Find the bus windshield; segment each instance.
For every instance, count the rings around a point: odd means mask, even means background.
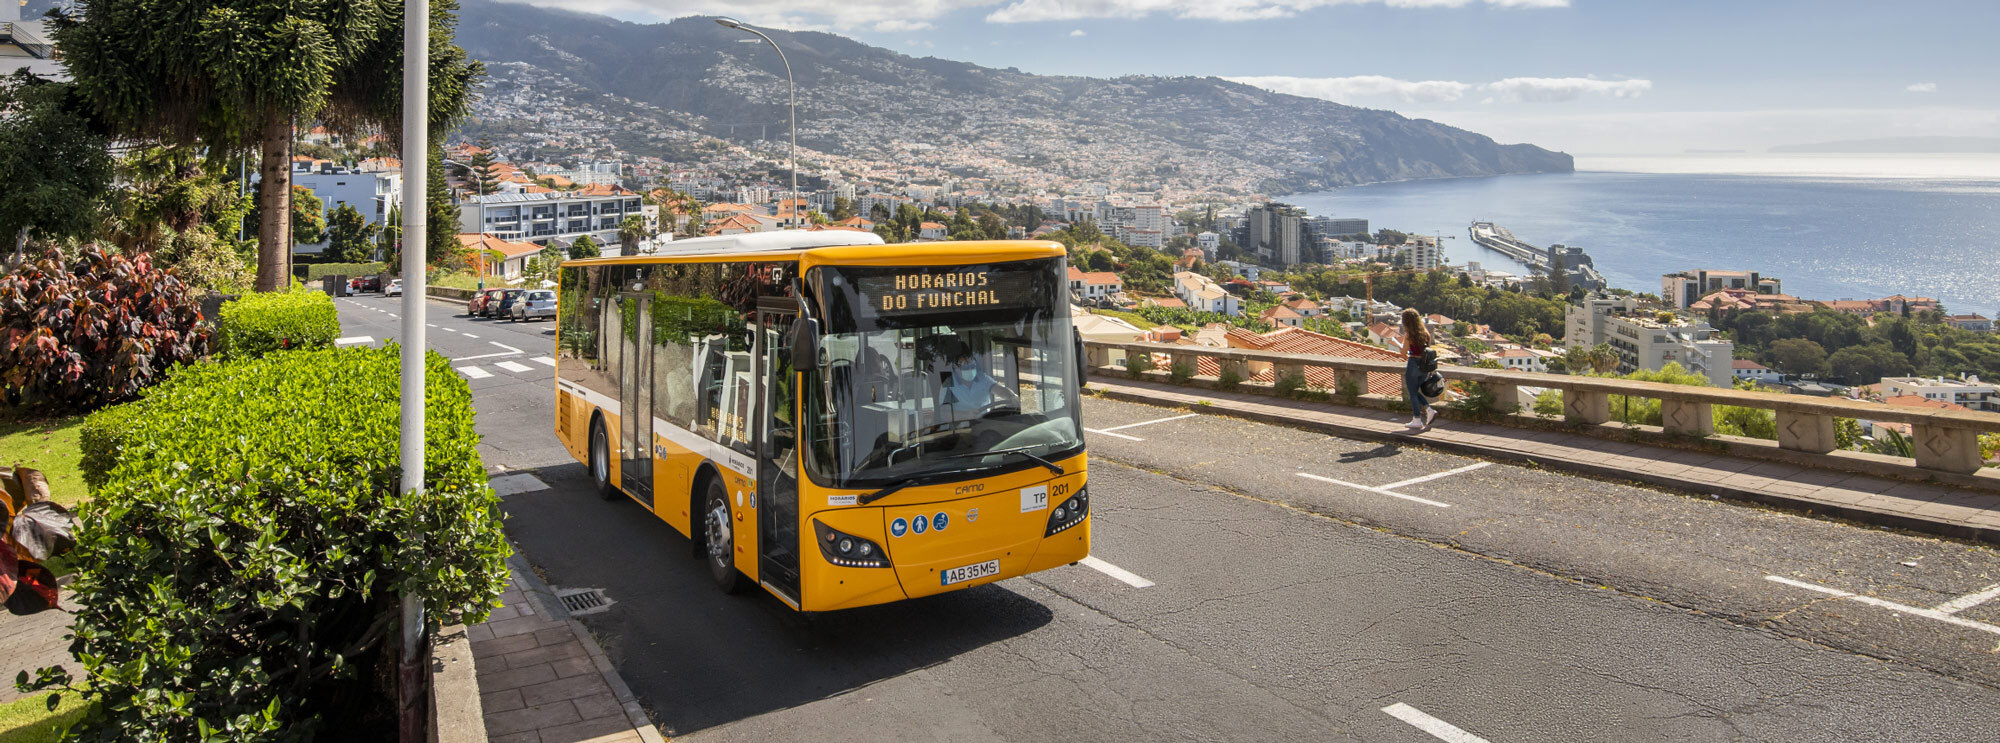
[[[968,266],[819,268],[813,278],[825,317],[818,367],[803,374],[806,435],[805,465],[811,478],[825,486],[868,488],[946,479],[955,475],[1034,465],[1033,461],[1071,455],[1082,446],[1077,398],[1080,383],[1060,259]]]

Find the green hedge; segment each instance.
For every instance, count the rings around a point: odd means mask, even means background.
[[[86,455],[114,459],[84,512],[72,563],[78,571],[73,651],[88,677],[70,687],[96,703],[79,728],[81,740],[394,740],[392,683],[399,594],[412,592],[425,600],[431,633],[441,624],[482,622],[504,586],[506,550],[497,503],[478,455],[469,388],[441,356],[426,357],[426,492],[419,496],[399,493],[398,348],[293,351],[231,362],[180,367],[138,403],[92,420],[101,426],[123,425],[110,450]],[[44,687],[68,681],[61,671],[44,669]]]
[[[261,356],[272,351],[323,348],[330,347],[340,334],[338,314],[331,297],[323,293],[306,291],[288,291],[250,294],[222,305],[217,323],[217,344],[222,355],[231,359]]]
[[[315,282],[327,276],[346,276],[351,277],[376,276],[383,272],[385,264],[381,262],[370,262],[366,263],[335,263],[307,264],[306,281]]]
[[[140,411],[141,400],[103,408],[87,417],[79,431],[80,473],[87,487],[94,491],[105,483],[111,469],[115,466],[118,454]]]

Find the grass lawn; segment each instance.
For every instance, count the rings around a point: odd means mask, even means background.
[[[79,432],[85,416],[29,417],[15,410],[0,409],[0,466],[24,466],[41,471],[48,479],[53,500],[66,507],[73,508],[87,497],[87,489],[81,478],[79,467]]]
[[[46,706],[47,693],[37,693],[0,706],[0,743],[52,743],[59,739],[59,730],[77,721],[85,709],[81,700],[76,694],[63,694],[58,709],[51,713]]]

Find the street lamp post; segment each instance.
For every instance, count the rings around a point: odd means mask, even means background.
[[[798,205],[799,195],[796,174],[796,86],[788,60],[779,46],[767,35],[732,18],[720,17],[715,20],[720,25],[754,34],[768,43],[777,51],[785,68],[790,94],[789,120],[790,142],[789,167],[791,198],[794,202],[789,222],[796,227],[798,223]]]
[[[402,86],[403,188],[402,273],[405,279],[400,337],[400,490],[404,493],[421,492],[425,486],[425,401],[426,217],[429,92],[430,14],[429,0],[407,0],[404,9],[404,49]],[[423,649],[426,619],[423,601],[408,585],[402,587],[398,681],[399,743],[421,743],[429,738]],[[409,534],[407,539],[422,540],[422,534]]]

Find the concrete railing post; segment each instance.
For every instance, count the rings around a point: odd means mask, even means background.
[[[1086,354],[1088,365],[1094,370],[1103,368],[1111,365],[1111,350],[1108,346],[1092,344],[1087,346]]]
[[[1239,358],[1223,357],[1220,362],[1219,376],[1227,376],[1233,374],[1239,382],[1249,381],[1251,374],[1248,362]]]
[[[1775,420],[1779,444],[1784,449],[1823,454],[1837,449],[1834,416],[1797,412],[1780,408],[1776,413]]]
[[[1201,355],[1195,351],[1176,348],[1168,352],[1169,365],[1166,370],[1171,377],[1176,369],[1184,366],[1188,371],[1190,378],[1198,371],[1198,361]]]
[[[1568,422],[1592,425],[1604,423],[1610,419],[1609,395],[1604,392],[1573,389],[1566,389],[1562,391],[1565,418]]]
[[[1335,373],[1336,385],[1335,394],[1344,394],[1351,390],[1355,396],[1366,395],[1369,391],[1366,371],[1341,367],[1335,367]]]
[[[1287,360],[1274,363],[1274,372],[1273,383],[1274,387],[1280,380],[1296,375],[1303,379],[1306,364],[1301,361],[1293,361]]]
[[[1714,431],[1713,418],[1713,406],[1706,402],[1689,401],[1663,398],[1661,411],[1663,428],[1669,432],[1702,437],[1710,436]]]
[[[1521,405],[1520,398],[1519,385],[1493,382],[1482,382],[1492,395],[1491,410],[1496,413],[1503,414],[1513,413]]]
[[[1978,433],[1971,429],[1932,425],[1918,423],[1913,425],[1912,447],[1917,467],[1963,474],[1975,473],[1983,466],[1978,447]]]

